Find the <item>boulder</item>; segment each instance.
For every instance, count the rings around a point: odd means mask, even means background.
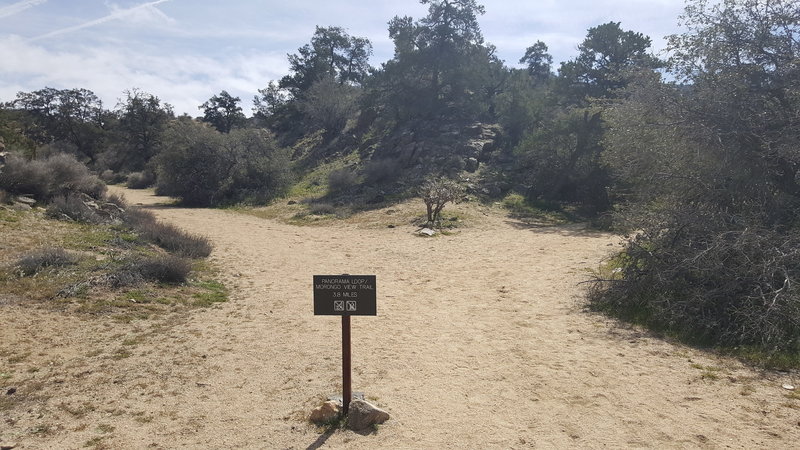
[[[476,158],[472,157],[466,159],[465,169],[466,171],[471,173],[475,172],[478,168],[479,166],[479,162]]]
[[[347,425],[351,430],[358,431],[363,430],[374,425],[383,423],[390,418],[390,415],[385,411],[375,406],[364,400],[357,399],[350,403],[347,418]]]
[[[339,402],[333,401],[326,401],[320,406],[313,409],[309,417],[309,421],[317,423],[325,423],[330,422],[338,418],[341,412],[341,406]]]
[[[36,200],[35,199],[29,196],[17,196],[16,200],[17,202],[33,206],[36,202]]]

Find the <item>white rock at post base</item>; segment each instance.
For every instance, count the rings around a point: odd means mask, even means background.
[[[309,417],[309,421],[317,423],[323,423],[330,422],[338,417],[341,411],[341,407],[339,403],[335,401],[326,401],[324,404],[313,409]]]
[[[358,431],[363,430],[373,425],[383,423],[390,418],[390,415],[385,411],[363,400],[355,400],[350,403],[347,418],[347,425],[351,430]]]

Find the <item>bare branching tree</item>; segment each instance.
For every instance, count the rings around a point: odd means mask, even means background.
[[[440,178],[430,178],[423,183],[420,188],[419,193],[425,203],[427,211],[427,225],[433,226],[439,223],[442,210],[447,203],[453,202],[457,202],[464,192],[463,187],[453,180]]]

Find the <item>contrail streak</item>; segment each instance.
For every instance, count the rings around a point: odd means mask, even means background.
[[[0,8],[0,18],[12,16],[30,8],[46,2],[48,0],[24,0]]]
[[[122,10],[118,10],[106,16],[87,22],[77,25],[56,30],[30,39],[29,41],[36,41],[71,32],[105,23],[114,20],[122,18],[132,12],[140,9],[152,7],[166,2],[171,0],[158,0],[146,3]],[[42,1],[40,0],[30,0],[33,1]]]

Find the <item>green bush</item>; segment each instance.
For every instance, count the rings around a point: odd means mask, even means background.
[[[291,176],[289,156],[286,150],[278,148],[269,134],[263,130],[247,129],[234,130],[228,134],[221,134],[207,126],[186,120],[175,122],[165,134],[165,149],[156,159],[157,190],[159,194],[177,197],[185,204],[191,206],[210,206],[237,203],[263,203],[286,192],[291,182]]]

